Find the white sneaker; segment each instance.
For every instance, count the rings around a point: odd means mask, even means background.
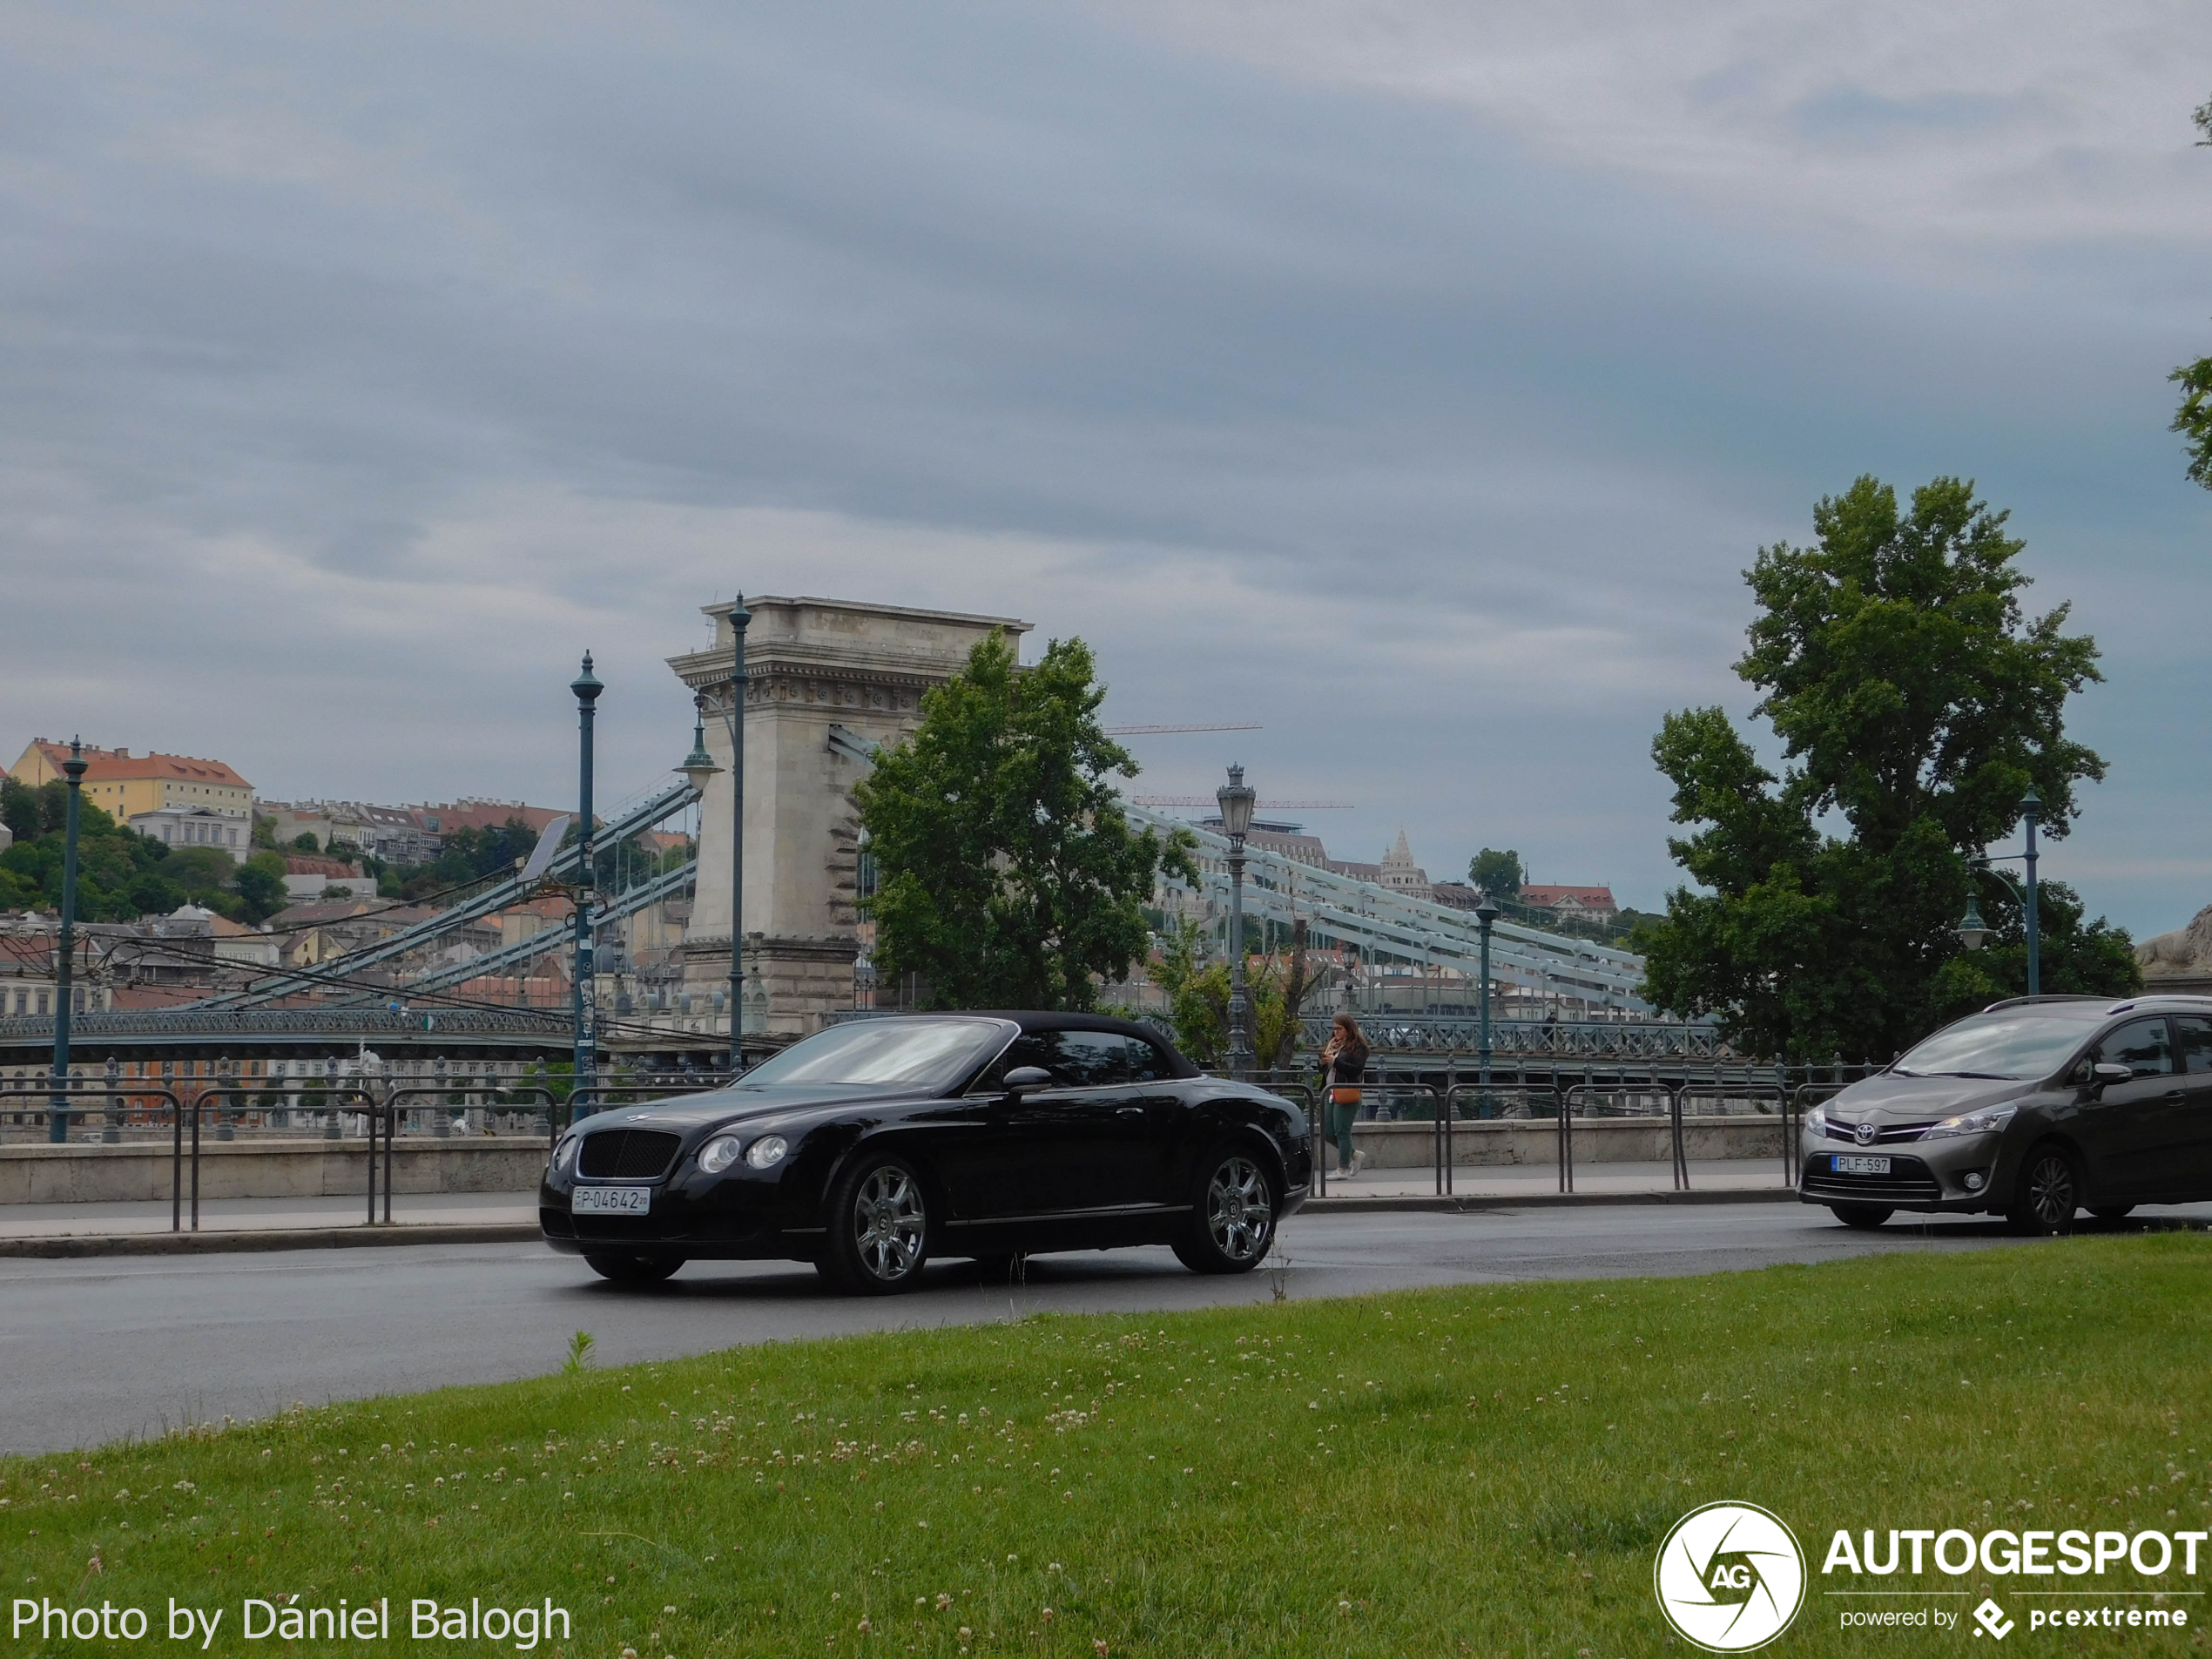
[[[1355,1151],[1351,1173],[1356,1177],[1363,1171],[1367,1161],[1364,1151]]]

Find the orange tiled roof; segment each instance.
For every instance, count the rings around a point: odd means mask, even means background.
[[[70,745],[65,742],[57,742],[43,738],[34,739],[33,746],[44,754],[50,764],[58,770],[62,763],[70,758]],[[86,745],[82,751],[82,758],[89,762],[122,758],[122,752],[104,750]]]
[[[1587,887],[1523,884],[1518,895],[1521,903],[1551,908],[1569,897],[1581,906],[1610,908],[1615,907],[1613,895],[1608,886]]]
[[[97,758],[90,759],[84,779],[89,782],[124,781],[152,779],[173,779],[250,790],[252,786],[226,764],[218,761],[163,754],[128,757],[101,751]]]

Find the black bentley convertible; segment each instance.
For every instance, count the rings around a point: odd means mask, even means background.
[[[558,1141],[541,1186],[541,1228],[548,1243],[617,1282],[662,1280],[691,1259],[785,1258],[813,1262],[838,1285],[877,1294],[910,1288],[931,1256],[992,1259],[1043,1252],[1168,1243],[1189,1268],[1211,1274],[1248,1271],[1268,1252],[1277,1223],[1305,1201],[1311,1173],[1307,1121],[1297,1105],[1257,1089],[1205,1076],[1147,1027],[1112,1018],[1073,1014],[983,1013],[879,1016],[839,1025],[793,1044],[725,1089],[589,1116]]]

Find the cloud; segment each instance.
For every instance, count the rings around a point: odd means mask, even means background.
[[[1729,670],[1748,616],[1738,574],[1760,543],[1806,534],[1811,500],[1869,469],[1902,484],[1959,471],[2019,513],[2044,603],[2076,597],[2114,673],[2081,714],[2115,773],[2068,854],[2109,858],[2114,908],[2174,903],[2141,869],[2174,833],[2158,710],[2202,700],[2194,635],[2205,509],[2173,459],[2163,374],[2204,329],[2199,203],[2212,159],[2185,146],[2194,16],[2125,7],[2009,29],[1994,12],[1577,6],[1464,13],[1422,5],[1045,9],[960,0],[927,10],[858,0],[763,10],[650,3],[617,13],[517,4],[293,12],[233,1],[181,10],[18,6],[0,23],[0,608],[11,729],[222,755],[273,793],[561,798],[574,786],[569,678],[589,646],[603,676],[601,792],[644,788],[689,741],[689,706],[661,659],[698,644],[698,606],[741,587],[1019,615],[1096,645],[1119,720],[1263,722],[1264,732],[1143,739],[1147,792],[1208,793],[1231,758],[1274,793],[1358,799],[1318,827],[1370,857],[1404,826],[1436,874],[1483,844],[1520,846],[1543,879],[1609,880],[1646,904],[1672,879],[1649,738],[1669,707],[1747,699]]]
[[[1722,0],[1658,7],[1622,0],[1493,0],[1476,6],[1432,0],[1097,0],[1101,12],[1291,77],[1467,109],[1546,153],[1608,172],[1637,173],[1714,203],[1825,227],[2007,243],[2124,237],[2202,246],[2202,185],[2189,162],[2188,111],[2204,98],[2212,14],[2171,0],[2121,0],[2100,7],[1973,0],[1942,6],[1849,0],[1780,6],[1765,0]]]

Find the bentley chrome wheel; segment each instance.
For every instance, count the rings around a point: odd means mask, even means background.
[[[855,1252],[865,1272],[881,1285],[895,1284],[914,1272],[921,1262],[927,1232],[927,1217],[919,1185],[910,1172],[893,1163],[869,1171],[854,1194],[851,1221]]]
[[[1264,1254],[1271,1238],[1273,1213],[1272,1197],[1265,1175],[1254,1162],[1239,1155],[1226,1158],[1217,1166],[1208,1185],[1205,1201],[1208,1233],[1214,1246],[1229,1262],[1240,1264],[1256,1261]]]

